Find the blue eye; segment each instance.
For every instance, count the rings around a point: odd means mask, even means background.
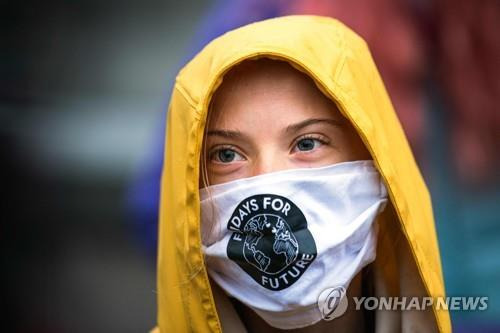
[[[230,163],[234,161],[238,161],[243,160],[245,159],[238,153],[235,150],[227,148],[223,148],[223,149],[216,150],[213,154],[213,160],[214,158],[217,162],[224,163]]]
[[[225,150],[220,150],[217,155],[220,161],[226,163],[228,163],[234,160],[235,156],[235,152],[231,150],[227,149],[223,149]]]
[[[309,139],[304,139],[300,140],[297,144],[297,148],[301,151],[309,151],[313,149],[314,149],[315,143],[313,139],[311,139],[307,138]]]
[[[310,151],[320,146],[322,143],[320,140],[311,138],[306,138],[299,140],[296,145],[297,149],[300,151]]]

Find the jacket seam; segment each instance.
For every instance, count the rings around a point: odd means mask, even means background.
[[[174,89],[179,92],[190,106],[195,110],[197,109],[197,104],[187,91],[187,90],[177,79],[175,83]]]

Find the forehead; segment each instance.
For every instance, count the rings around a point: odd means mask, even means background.
[[[286,62],[267,59],[245,61],[238,65],[225,75],[223,82],[213,97],[211,111],[211,127],[224,123],[230,125],[252,124],[256,122],[269,121],[278,122],[286,119],[288,123],[310,117],[332,118],[338,120],[343,119],[333,102],[321,92],[310,77],[296,69]]]

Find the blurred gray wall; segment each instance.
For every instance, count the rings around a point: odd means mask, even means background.
[[[205,10],[212,5],[212,1],[92,1],[2,2],[2,28],[0,127],[4,182],[9,197],[5,203],[9,211],[2,226],[2,286],[3,328],[11,332],[142,332],[154,327],[156,318],[155,263],[140,246],[131,227],[126,202],[126,193],[134,174],[151,152],[155,132],[160,130],[175,74],[187,59],[194,32]]]

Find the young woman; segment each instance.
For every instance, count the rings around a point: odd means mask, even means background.
[[[170,104],[161,197],[158,273],[158,328],[159,332],[246,331],[272,332],[282,330],[307,331],[450,331],[449,313],[431,306],[421,309],[356,308],[354,297],[437,297],[445,294],[429,196],[366,45],[360,38],[339,22],[328,18],[305,16],[292,16],[268,20],[242,27],[214,40],[179,73]]]

